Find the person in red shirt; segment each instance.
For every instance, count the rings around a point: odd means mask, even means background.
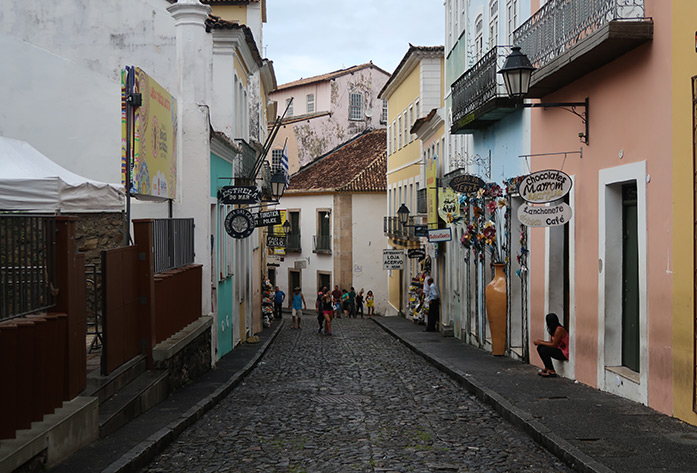
[[[334,308],[333,313],[333,317],[338,316],[340,319],[341,305],[341,299],[342,293],[338,285],[335,285],[335,289],[331,292],[333,306]]]
[[[539,371],[538,374],[544,377],[557,377],[553,364],[552,358],[566,362],[569,358],[569,334],[565,328],[560,324],[558,317],[555,313],[546,314],[546,323],[548,331],[552,338],[548,341],[538,339],[533,342],[537,347],[538,354],[543,362],[545,369]]]

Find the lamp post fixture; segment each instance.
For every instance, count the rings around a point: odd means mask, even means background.
[[[271,192],[273,197],[277,202],[282,197],[284,192],[286,188],[286,179],[284,173],[278,169],[271,179]]]
[[[398,219],[401,225],[405,226],[405,227],[410,225],[407,225],[407,224],[409,217],[410,212],[409,210],[403,202],[397,212]]]
[[[521,52],[520,47],[514,46],[511,53],[507,56],[503,66],[498,73],[503,75],[506,90],[510,98],[523,100],[529,91],[531,75],[535,68],[525,54]],[[561,108],[574,114],[580,118],[585,126],[585,133],[579,133],[579,137],[582,142],[587,145],[589,144],[589,97],[583,102],[530,103],[522,103],[521,106],[527,108]],[[584,111],[581,113],[576,112],[576,107],[584,107]]]
[[[291,225],[288,219],[283,224],[282,226],[284,231],[286,235],[291,232]]]

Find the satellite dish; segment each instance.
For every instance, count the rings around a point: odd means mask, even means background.
[[[373,113],[372,109],[366,109],[364,113],[366,118],[371,118],[373,114]]]

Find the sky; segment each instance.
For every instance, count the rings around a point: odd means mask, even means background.
[[[418,46],[436,46],[444,44],[444,11],[443,0],[267,0],[267,22],[264,26],[264,50],[262,55],[273,62],[277,83],[281,84],[338,70],[371,61],[377,66],[390,73],[396,68],[411,44]]]

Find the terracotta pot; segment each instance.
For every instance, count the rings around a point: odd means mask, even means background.
[[[487,286],[485,292],[488,321],[491,334],[492,344],[492,354],[499,356],[504,355],[506,347],[507,313],[506,279],[504,272],[505,264],[494,264],[495,272],[493,279]]]

